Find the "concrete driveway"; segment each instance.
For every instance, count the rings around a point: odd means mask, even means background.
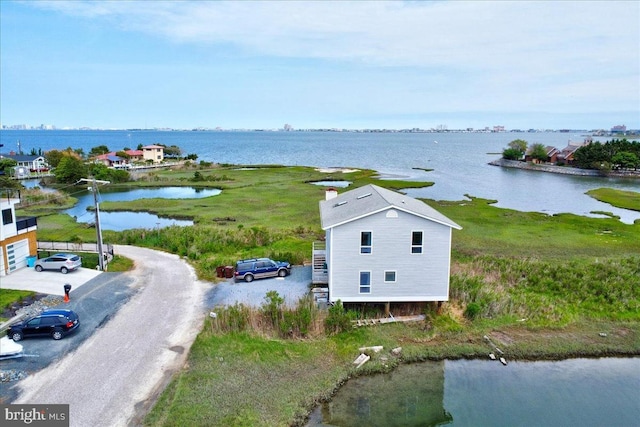
[[[0,277],[0,288],[5,289],[24,290],[33,291],[44,294],[60,295],[64,296],[64,285],[69,284],[72,286],[70,295],[73,295],[73,291],[98,276],[101,272],[93,269],[83,268],[64,274],[57,271],[47,271],[37,272],[33,267],[25,267],[8,275]]]

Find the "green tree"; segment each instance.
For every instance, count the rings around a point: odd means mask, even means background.
[[[541,161],[547,161],[548,157],[546,148],[543,144],[539,143],[535,143],[530,147],[529,151],[529,155],[534,159]]]
[[[89,174],[93,177],[98,180],[110,180],[110,169],[105,165],[101,163],[94,163],[89,166]]]
[[[108,180],[114,183],[119,182],[127,182],[131,180],[131,176],[129,172],[125,170],[119,169],[118,170],[114,169],[109,169],[109,178]]]
[[[504,159],[509,160],[520,160],[522,157],[522,152],[516,149],[512,148],[507,148],[503,151],[502,155]]]
[[[603,144],[599,142],[595,142],[578,148],[574,154],[575,165],[580,168],[595,169],[602,169],[602,165],[610,165],[610,167],[628,167],[633,164],[633,157],[626,154],[618,156],[623,153],[628,153],[640,158],[640,142],[623,139],[608,141]],[[623,163],[628,166],[622,166]],[[634,166],[629,167],[634,168]]]
[[[96,179],[100,180],[109,181],[113,183],[126,182],[130,180],[130,175],[128,171],[124,170],[118,170],[110,168],[105,165],[101,163],[96,163],[89,166],[89,174]]]
[[[166,157],[175,158],[179,158],[181,155],[181,150],[178,146],[173,145],[169,147],[163,145],[164,156]]]
[[[526,152],[528,144],[525,140],[519,139],[518,139],[511,141],[508,145],[508,147],[518,151],[521,153],[521,157]]]
[[[74,155],[64,155],[53,172],[58,182],[63,183],[74,183],[82,178],[86,178],[88,175],[88,171],[81,159]]]
[[[45,152],[45,153],[44,157],[47,162],[52,168],[56,168],[64,155],[64,152],[60,150],[52,150]]]
[[[105,154],[110,152],[108,146],[104,145],[98,145],[100,146],[92,147],[89,153],[89,157],[93,157]]]
[[[9,158],[1,158],[0,161],[0,173],[3,173],[5,177],[6,176],[12,176],[13,174],[14,167],[17,166],[17,161],[13,159]]]
[[[639,158],[636,154],[629,152],[619,152],[613,156],[611,160],[615,168],[634,169],[640,167],[640,163]]]
[[[22,184],[20,184],[20,180],[17,180],[13,179],[8,175],[4,175],[0,174],[0,189],[18,189],[22,188]]]

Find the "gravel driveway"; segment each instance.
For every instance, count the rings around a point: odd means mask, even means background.
[[[236,283],[233,279],[221,283],[206,294],[206,307],[211,308],[221,305],[233,305],[236,303],[257,307],[264,303],[267,292],[273,290],[277,291],[279,295],[285,299],[285,304],[289,306],[295,306],[300,298],[307,294],[310,290],[311,277],[312,273],[311,267],[293,266],[291,274],[283,278],[278,277],[258,280],[248,283],[241,281]]]

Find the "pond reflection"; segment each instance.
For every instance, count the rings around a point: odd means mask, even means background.
[[[219,195],[222,191],[218,189],[206,189],[190,187],[164,187],[158,188],[106,191],[100,191],[98,195],[98,202],[111,201],[130,201],[148,198],[181,199],[202,198]],[[183,226],[193,225],[193,221],[159,217],[158,215],[145,212],[108,212],[100,211],[100,225],[103,230],[123,231],[129,229],[142,228],[149,229],[162,228],[174,225]],[[78,198],[78,203],[72,208],[63,212],[75,218],[79,223],[95,223],[95,212],[87,209],[94,207],[94,196],[92,192],[84,191],[73,196]]]
[[[420,364],[420,375],[406,366],[402,366],[391,373],[350,379],[330,402],[325,403],[313,413],[309,426],[325,425],[340,426],[435,426],[450,422],[453,418],[444,408],[444,361]]]
[[[572,426],[626,426],[637,425],[640,418],[640,358],[603,358],[599,359],[573,359],[561,361],[523,362],[510,362],[506,367],[496,361],[466,360],[431,362],[399,366],[393,373],[350,379],[330,401],[321,405],[311,415],[308,426],[429,426],[440,425],[473,426],[553,425]]]

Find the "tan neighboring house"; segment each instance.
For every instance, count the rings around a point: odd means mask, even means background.
[[[2,223],[0,229],[0,276],[4,276],[27,265],[29,257],[37,257],[37,217],[16,217],[15,206],[21,202],[20,191],[15,189],[0,189],[0,208],[2,219]]]
[[[145,161],[151,160],[155,163],[161,163],[164,159],[164,147],[159,145],[148,145],[142,147],[143,157]]]

